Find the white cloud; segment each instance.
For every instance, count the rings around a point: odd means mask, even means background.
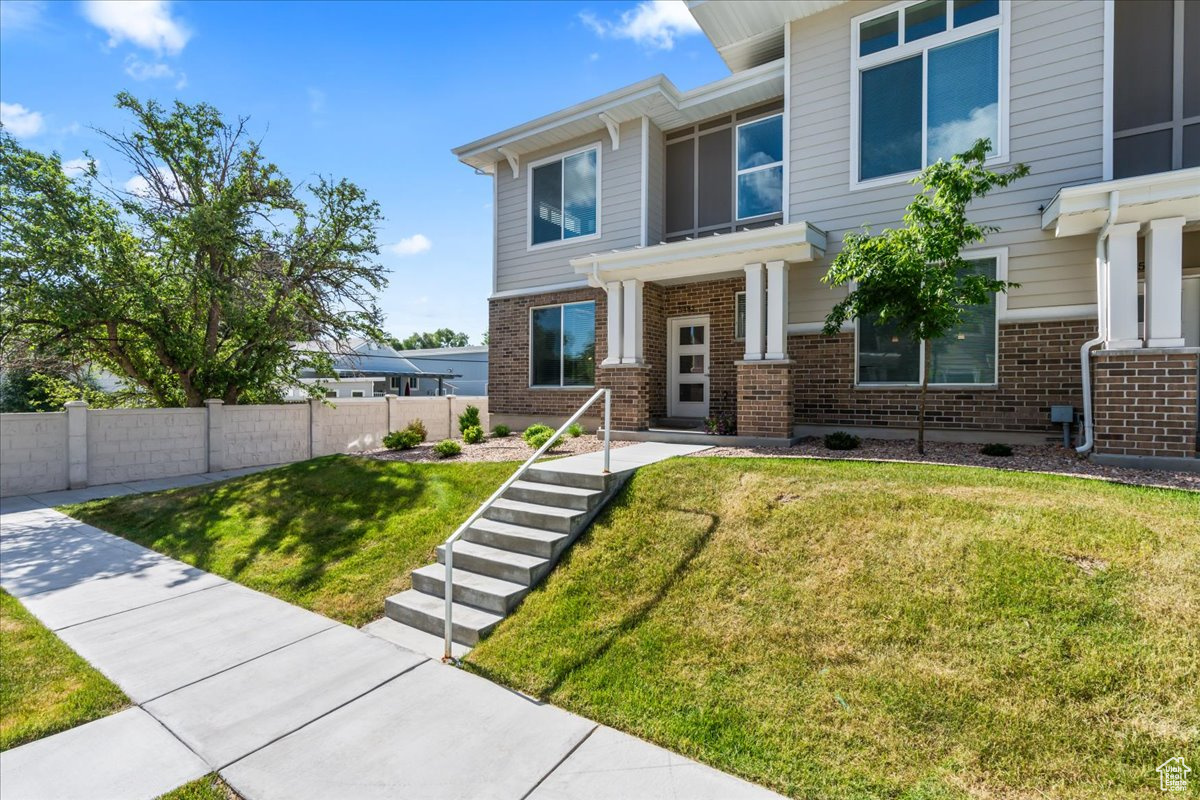
[[[142,60],[135,55],[131,54],[125,59],[125,73],[135,80],[142,81],[151,79],[170,78],[175,77],[175,72],[168,64],[161,62],[147,62]]]
[[[155,199],[157,196],[154,189],[146,178],[141,175],[137,174],[127,180],[123,185],[124,190],[133,196],[142,199]],[[180,189],[169,170],[159,167],[157,171],[160,179],[164,184],[169,195],[177,200],[182,200],[184,194]]]
[[[192,33],[182,23],[172,18],[167,0],[84,0],[83,11],[88,20],[109,33],[109,46],[115,46],[126,40],[157,53],[177,54],[182,51]]]
[[[44,121],[41,113],[29,110],[20,104],[12,104],[0,102],[0,122],[9,133],[17,137],[24,137],[35,136],[42,130]]]
[[[0,31],[8,33],[37,27],[41,22],[45,3],[40,0],[21,0],[17,3],[12,0],[6,0],[0,3]]]
[[[674,47],[676,38],[701,32],[700,28],[682,0],[645,0],[633,8],[622,12],[619,19],[615,21],[602,19],[587,11],[579,13],[580,20],[598,36],[630,39],[649,49],[670,50]]]
[[[151,195],[149,182],[145,178],[140,175],[135,175],[126,181],[123,185],[124,190],[137,197],[145,198]]]
[[[997,137],[998,121],[998,107],[994,102],[985,106],[972,109],[967,117],[950,121],[934,127],[929,131],[928,152],[930,162],[940,158],[948,160],[954,155],[969,149],[980,138],[991,138],[994,148]]]
[[[430,250],[432,246],[431,240],[423,234],[418,233],[411,236],[403,238],[394,244],[386,246],[384,249],[393,254],[400,256],[406,256],[415,255]]]
[[[75,178],[83,176],[88,172],[93,159],[82,157],[67,160],[61,163],[63,171],[69,178]],[[95,162],[98,169],[100,163],[97,159]]]

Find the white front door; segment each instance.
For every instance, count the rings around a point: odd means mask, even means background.
[[[707,417],[709,412],[709,347],[710,333],[709,316],[674,317],[668,321],[668,414],[672,417]]]

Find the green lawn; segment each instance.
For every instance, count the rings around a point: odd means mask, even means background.
[[[357,627],[382,616],[385,597],[409,587],[411,570],[433,561],[435,548],[515,469],[511,463],[421,463],[387,462],[348,456],[329,456],[251,475],[214,485],[96,501],[61,509],[70,515],[221,576]]]
[[[537,592],[468,657],[467,666],[495,680],[798,798],[1095,798],[1160,796],[1154,767],[1174,754],[1200,765],[1200,495],[1031,474],[917,465],[754,459],[677,459],[642,470]]]
[[[119,689],[91,667],[52,632],[35,619],[18,601],[6,592],[0,591],[0,750],[5,750],[114,713],[129,704]]]
[[[213,772],[161,796],[156,800],[240,800],[239,796],[218,776]]]

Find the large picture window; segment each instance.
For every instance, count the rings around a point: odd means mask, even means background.
[[[998,298],[994,298],[990,303],[965,309],[959,326],[945,337],[929,342],[929,385],[954,385],[993,384],[997,382],[998,339],[997,334]],[[922,348],[909,337],[899,335],[890,325],[881,325],[872,320],[860,319],[857,324],[857,380],[860,385],[919,385],[926,358]],[[969,261],[975,271],[988,277],[1004,279],[999,257],[988,257]]]
[[[598,235],[598,169],[599,147],[590,148],[533,165],[530,171],[530,246]]]
[[[590,387],[594,385],[595,365],[595,302],[583,302],[534,308],[531,312],[531,387]]]
[[[909,175],[929,164],[968,149],[979,137],[992,140],[993,155],[1003,156],[1005,125],[1001,54],[1004,13],[1000,0],[928,0],[891,7],[867,18],[858,18],[854,24],[853,76],[856,93],[853,103],[857,113],[855,183]]]

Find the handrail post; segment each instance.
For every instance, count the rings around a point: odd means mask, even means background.
[[[604,445],[603,470],[604,474],[610,474],[610,445],[611,423],[611,388],[605,388]]]
[[[452,662],[452,597],[453,551],[453,538],[446,542],[444,547],[445,557],[445,617],[443,662]]]

